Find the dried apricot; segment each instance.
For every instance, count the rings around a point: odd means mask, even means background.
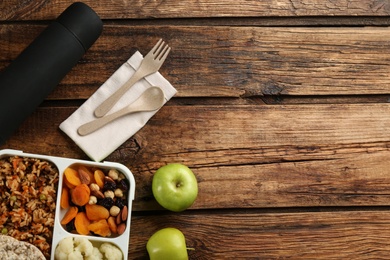
[[[89,224],[90,226],[90,221],[87,217],[85,213],[86,212],[78,212],[75,218],[75,222],[74,222],[77,233],[83,235],[88,235],[90,232],[88,228]]]
[[[108,224],[106,219],[101,219],[101,220],[93,222],[89,225],[88,224],[88,229],[95,234],[104,237],[110,236],[111,235],[111,231]]]
[[[79,206],[83,206],[87,204],[89,200],[90,196],[90,190],[87,184],[81,184],[79,185],[78,185],[72,190],[71,195],[71,199],[74,204]]]
[[[61,195],[60,206],[61,208],[65,209],[69,208],[70,204],[69,206],[69,190],[68,188],[64,186],[62,189]]]
[[[66,213],[65,214],[62,220],[61,219],[61,224],[64,225],[68,224],[69,222],[75,218],[78,212],[78,208],[76,207],[70,207]]]
[[[98,169],[99,170],[95,170],[94,174],[94,178],[96,183],[100,188],[101,189],[103,189],[104,185],[104,180],[105,176],[104,172]]]
[[[94,204],[87,204],[86,206],[85,204],[86,213],[87,217],[92,221],[100,220],[103,219],[107,219],[110,215],[109,210],[104,207],[100,205]]]
[[[67,181],[69,183],[74,186],[80,185],[81,183],[81,181],[79,177],[78,171],[77,171],[74,169],[69,167],[65,169],[64,174]]]
[[[64,185],[70,189],[72,189],[76,186],[74,185],[73,185],[70,183],[69,182],[66,178],[63,178],[63,181]]]

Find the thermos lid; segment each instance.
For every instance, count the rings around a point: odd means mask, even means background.
[[[85,4],[80,2],[76,2],[71,5],[55,20],[65,27],[77,38],[84,48],[86,52],[99,37],[101,33],[103,28],[103,24],[101,20],[97,14],[89,6]]]

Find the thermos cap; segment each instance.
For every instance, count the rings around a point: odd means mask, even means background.
[[[101,20],[97,14],[89,6],[85,4],[80,2],[76,2],[71,5],[55,20],[68,29],[78,40],[83,46],[85,51],[90,48],[93,44],[99,37],[103,29],[103,24]]]

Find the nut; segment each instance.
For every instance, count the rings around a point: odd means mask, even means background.
[[[110,216],[107,220],[108,225],[112,233],[117,234],[117,225],[115,221],[116,221],[115,218],[116,217]]]
[[[117,233],[120,235],[124,233],[126,228],[126,224],[124,223],[122,223],[118,225],[117,228]]]
[[[95,196],[96,198],[101,199],[105,198],[104,194],[99,190],[92,190],[91,193],[91,195]]]
[[[126,221],[128,216],[128,210],[127,206],[124,206],[122,209],[121,213],[121,217],[122,221]]]
[[[119,176],[119,174],[117,170],[115,169],[110,169],[108,175],[112,180],[118,180]]]
[[[103,185],[104,190],[112,190],[112,191],[116,189],[116,182],[111,178],[107,176],[105,176],[104,179],[104,187]]]
[[[113,205],[110,209],[110,215],[114,217],[118,215],[120,212],[120,208],[114,205],[114,207]]]
[[[108,176],[105,176],[104,178],[104,182],[110,182],[115,183],[115,181],[113,180],[114,179]]]
[[[123,191],[121,189],[118,188],[114,191],[114,195],[117,197],[123,197]]]
[[[116,224],[118,225],[122,223],[121,216],[121,214],[118,214],[116,217]]]
[[[124,179],[126,179],[125,175],[123,173],[119,173],[118,180],[118,181]]]
[[[79,176],[81,183],[86,184],[88,185],[91,181],[90,175],[85,171],[81,168],[80,168],[79,172],[78,170]]]
[[[114,199],[115,195],[113,191],[109,190],[104,192],[104,197],[109,198],[110,198]]]
[[[91,191],[99,191],[100,189],[100,187],[95,183],[91,183],[90,186],[89,185]]]
[[[97,197],[95,196],[90,196],[88,204],[93,205],[91,204],[96,204],[97,202]]]

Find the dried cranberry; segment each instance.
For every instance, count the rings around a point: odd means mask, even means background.
[[[77,206],[78,210],[78,212],[85,212],[85,207],[83,206]]]
[[[74,219],[72,220],[68,223],[65,225],[65,227],[66,231],[71,232],[75,230],[75,228]]]
[[[114,200],[112,198],[106,197],[108,198],[105,198],[98,200],[97,204],[102,206],[108,209],[110,209],[114,204]]]
[[[111,180],[113,179],[106,178],[105,179],[104,183],[103,188],[105,191],[109,190],[113,191],[115,190],[117,186],[115,182],[116,181]]]
[[[122,198],[117,198],[115,202],[115,205],[121,209],[125,206],[127,205],[127,200]]]
[[[118,188],[119,188],[123,191],[127,192],[129,189],[129,184],[127,179],[122,179],[118,182],[118,186],[117,184]]]

